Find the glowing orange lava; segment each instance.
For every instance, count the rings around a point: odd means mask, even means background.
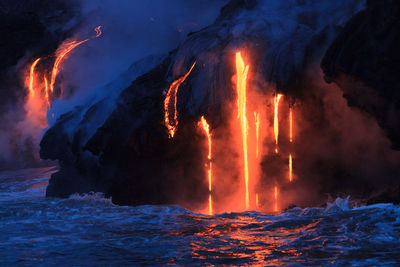
[[[207,157],[209,161],[208,169],[208,173],[209,193],[209,214],[211,215],[213,214],[212,205],[212,194],[211,196],[212,190],[212,161],[211,163],[212,152],[211,148],[212,146],[212,142],[211,138],[210,129],[209,125],[205,119],[202,115],[200,123],[203,129],[207,136],[208,142],[208,157]]]
[[[90,39],[78,42],[79,41],[72,41],[64,42],[57,50],[55,54],[56,58],[51,72],[50,81],[46,77],[48,71],[44,71],[44,73],[39,73],[36,70],[37,66],[43,58],[36,59],[30,67],[29,76],[26,76],[26,86],[28,90],[28,97],[26,102],[24,105],[27,111],[27,115],[23,123],[25,123],[31,126],[35,126],[35,130],[46,128],[48,125],[46,115],[50,105],[50,97],[54,90],[54,85],[62,63],[73,49],[83,43]],[[96,33],[96,37],[100,36],[101,32],[100,26],[95,29]],[[44,80],[40,80],[42,76]]]
[[[68,54],[75,48],[80,45],[88,41],[90,39],[86,39],[84,40],[79,42],[75,41],[71,41],[66,43],[64,43],[57,49],[56,54],[56,59],[54,63],[51,75],[50,86],[50,90],[53,94],[54,90],[54,86],[56,79],[58,73],[60,69],[60,66],[65,59]]]
[[[195,61],[187,73],[173,82],[170,85],[164,101],[164,116],[165,126],[167,127],[169,134],[169,138],[173,138],[176,132],[178,125],[177,99],[177,95],[179,87],[186,79],[189,75],[194,67],[196,63]],[[171,115],[169,111],[172,99],[174,100],[173,103],[173,121],[170,120]]]
[[[289,157],[289,181],[292,182],[293,178],[292,163],[292,154],[290,154]]]
[[[293,109],[291,105],[289,108],[289,140],[291,144],[293,141]],[[292,182],[293,178],[292,160],[292,154],[290,154],[289,157],[289,181]]]
[[[255,195],[256,208],[260,207],[259,206],[259,197],[257,192]]]
[[[248,140],[248,125],[246,111],[246,85],[249,66],[245,64],[240,52],[236,52],[236,57],[237,82],[238,106],[238,113],[241,127],[243,147],[244,168],[245,188],[246,191],[245,196],[245,203],[246,209],[249,209],[249,185],[248,162],[248,150],[247,146]]]
[[[289,140],[291,144],[293,141],[293,110],[291,106],[289,109]]]
[[[277,212],[278,212],[278,188],[279,187],[275,186],[274,191],[274,200],[275,202],[274,207],[274,211]]]
[[[45,75],[44,75],[45,91],[45,96],[48,108],[50,105],[49,92],[48,81]]]
[[[275,153],[278,153],[278,145],[279,127],[279,118],[278,114],[279,108],[279,102],[281,98],[284,95],[280,94],[277,94],[274,99],[274,131],[276,147],[275,149]]]
[[[259,128],[260,124],[259,117],[259,113],[255,112],[254,113],[255,120],[256,134],[256,158],[258,158],[259,152]]]
[[[42,58],[39,58],[35,60],[31,66],[30,70],[29,83],[29,96],[30,98],[34,97],[35,93],[34,85],[35,79],[35,70],[36,66],[41,59]]]
[[[51,93],[55,92],[54,91],[54,86],[56,79],[58,73],[59,73],[61,65],[66,58],[70,52],[80,45],[90,40],[90,38],[80,41],[76,41],[76,40],[65,42],[57,49],[56,54],[56,59],[54,63],[53,68],[51,73],[50,88]],[[99,26],[94,29],[96,33],[95,38],[99,37],[102,33],[101,28],[101,26]]]
[[[95,38],[99,37],[102,33],[101,27],[103,26],[99,26],[94,29],[96,33]]]

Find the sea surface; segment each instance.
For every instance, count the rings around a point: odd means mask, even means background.
[[[56,168],[39,168],[0,173],[0,266],[95,266],[152,265],[207,266],[211,265],[264,266],[322,266],[400,266],[400,207],[389,204],[380,204],[364,207],[349,208],[347,200],[337,199],[335,203],[329,203],[326,208],[295,208],[277,215],[253,212],[227,213],[210,216],[195,213],[178,206],[150,206],[126,207],[114,205],[100,194],[74,195],[67,199],[45,198],[45,189],[51,174]]]

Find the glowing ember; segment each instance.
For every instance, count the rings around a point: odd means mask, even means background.
[[[256,158],[258,158],[259,152],[259,128],[260,124],[259,119],[259,113],[255,112],[254,113],[255,120],[256,134]]]
[[[35,70],[36,66],[41,59],[42,58],[37,58],[31,66],[30,70],[29,87],[29,97],[34,97],[35,93],[34,85],[35,75]]]
[[[278,212],[278,188],[279,187],[275,186],[274,191],[274,200],[275,202],[274,207],[274,211],[277,212]]]
[[[278,114],[279,106],[279,102],[281,98],[284,95],[280,94],[277,94],[274,99],[274,131],[276,147],[275,149],[275,153],[278,153],[278,145],[279,127],[279,118]]]
[[[203,129],[207,136],[208,142],[208,158],[209,162],[208,171],[209,194],[209,214],[211,215],[213,214],[212,207],[212,198],[211,194],[212,190],[212,161],[211,163],[212,150],[211,152],[212,143],[209,125],[205,119],[202,115],[200,123]]]
[[[245,64],[240,52],[236,52],[236,57],[237,82],[238,106],[238,113],[241,127],[243,147],[244,169],[245,187],[246,191],[245,200],[245,205],[247,210],[249,207],[249,186],[248,163],[248,151],[247,147],[248,135],[248,127],[246,111],[246,87],[247,77],[249,66]]]
[[[177,95],[179,87],[186,79],[189,75],[194,67],[196,63],[195,61],[187,73],[173,82],[170,85],[164,101],[164,106],[165,126],[167,127],[169,134],[169,138],[173,138],[178,126],[178,122],[177,101]],[[172,101],[173,99],[173,121],[170,120],[171,115],[169,111]]]
[[[293,178],[292,163],[292,154],[290,154],[289,157],[289,181],[292,182]]]

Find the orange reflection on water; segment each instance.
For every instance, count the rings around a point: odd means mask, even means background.
[[[322,219],[313,219],[300,221],[294,225],[292,221],[285,218],[277,219],[280,216],[271,216],[274,220],[261,220],[258,218],[236,214],[235,213],[222,215],[224,217],[215,217],[201,216],[202,218],[194,223],[187,229],[170,233],[174,236],[184,236],[190,239],[189,246],[191,250],[190,252],[193,259],[198,259],[211,264],[223,264],[253,265],[264,266],[270,265],[279,266],[286,265],[289,263],[279,259],[284,258],[289,259],[304,256],[300,250],[295,248],[291,243],[296,241],[302,233],[313,230],[320,223]]]

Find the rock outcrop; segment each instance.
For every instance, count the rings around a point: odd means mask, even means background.
[[[322,63],[326,81],[336,83],[341,89],[350,106],[356,107],[366,112],[375,118],[384,130],[391,141],[395,149],[400,150],[400,48],[400,2],[393,0],[380,0],[376,1],[369,1],[367,8],[353,17],[327,51]]]
[[[217,130],[225,127],[235,105],[236,95],[232,81],[235,74],[234,65],[234,55],[239,49],[244,51],[252,69],[252,89],[271,99],[276,90],[283,92],[288,99],[297,98],[301,104],[296,107],[304,122],[296,137],[300,148],[295,151],[297,156],[295,169],[301,179],[283,189],[293,193],[295,188],[322,196],[326,193],[348,192],[365,196],[372,192],[377,181],[367,179],[368,169],[361,166],[363,161],[373,161],[374,151],[366,148],[370,139],[366,138],[358,142],[343,140],[343,146],[337,142],[343,137],[337,126],[345,119],[341,113],[337,121],[331,122],[327,111],[335,101],[326,104],[325,99],[332,96],[322,94],[317,90],[320,76],[315,70],[315,62],[319,63],[323,54],[351,16],[362,9],[364,1],[311,1],[295,0],[285,1],[230,1],[214,24],[188,36],[186,41],[150,71],[135,79],[131,85],[120,94],[110,112],[100,115],[108,98],[95,103],[88,109],[78,108],[60,117],[55,125],[47,131],[41,143],[41,158],[59,160],[61,170],[52,176],[46,195],[56,197],[66,197],[71,194],[95,191],[103,192],[117,204],[126,205],[153,204],[180,204],[190,208],[206,201],[208,187],[205,180],[205,163],[204,138],[198,130],[197,122],[202,114],[206,117],[214,133],[230,143],[231,134]],[[185,73],[196,60],[196,65],[191,74],[179,89],[177,108],[179,116],[179,128],[174,139],[169,139],[164,122],[163,106],[166,90],[171,82]],[[267,180],[275,172],[285,179],[286,158],[275,156],[263,158],[262,166]],[[226,146],[217,155],[221,159],[237,156]],[[392,168],[380,163],[379,168],[387,170],[385,182],[393,180]],[[349,162],[346,149],[358,148],[354,155],[364,154],[362,158],[352,157]],[[88,130],[87,122],[98,116],[102,118]],[[285,168],[272,166],[278,161]],[[318,144],[322,148],[313,148]],[[315,204],[309,200],[308,205]]]

